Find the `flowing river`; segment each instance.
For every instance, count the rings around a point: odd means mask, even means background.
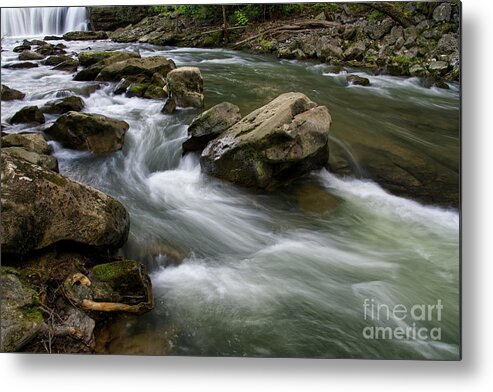
[[[6,122],[22,105],[43,105],[46,101],[73,93],[84,97],[85,111],[125,120],[130,125],[122,151],[105,157],[67,149],[51,141],[62,174],[111,194],[123,203],[131,215],[130,237],[121,254],[145,262],[150,271],[156,299],[156,309],[142,317],[122,320],[112,333],[116,336],[106,351],[177,355],[457,359],[459,351],[459,212],[421,204],[416,201],[391,195],[371,180],[337,177],[322,169],[274,193],[255,192],[202,175],[197,154],[182,156],[181,145],[187,137],[187,126],[199,112],[189,109],[168,116],[160,113],[164,102],[111,95],[114,85],[106,84],[98,90],[88,88],[96,82],[73,82],[72,75],[42,66],[28,70],[2,69],[2,83],[26,93],[25,102],[2,102],[1,121]],[[344,145],[356,164],[369,134],[373,140],[397,139],[411,150],[418,149],[458,167],[459,157],[459,91],[455,84],[448,91],[422,87],[417,79],[369,75],[372,87],[346,87],[344,75],[331,73],[327,66],[217,49],[164,48],[149,45],[102,42],[63,42],[76,53],[90,47],[95,50],[139,50],[142,56],[161,55],[174,60],[177,65],[199,66],[204,76],[206,108],[226,100],[239,106],[244,116],[284,92],[296,91],[329,108],[332,116],[332,142]],[[377,314],[369,312],[371,303],[404,307],[442,305],[440,317],[387,317],[385,306]],[[370,338],[367,332],[381,326],[440,331],[440,338]],[[5,39],[2,64],[17,60],[12,50],[21,40]],[[10,131],[25,131],[24,125],[16,125]],[[56,118],[47,116],[47,125]]]

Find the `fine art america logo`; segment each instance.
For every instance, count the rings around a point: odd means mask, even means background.
[[[403,304],[398,304],[390,305],[377,302],[373,299],[366,298],[363,303],[364,313],[364,320],[370,322],[381,325],[373,325],[364,327],[362,333],[365,339],[374,340],[390,339],[403,340],[432,340],[437,341],[441,340],[441,327],[427,327],[422,325],[423,323],[434,324],[441,322],[443,306],[442,302],[439,298],[435,304],[416,304],[412,306],[407,306]],[[388,323],[395,323],[396,326],[389,326]]]

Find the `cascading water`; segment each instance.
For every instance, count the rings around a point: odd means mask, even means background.
[[[1,11],[1,30],[2,36],[30,36],[56,34],[61,34],[70,31],[82,31],[87,29],[86,11],[85,7],[46,7],[38,8],[30,7],[28,8],[3,8]]]
[[[459,212],[420,204],[415,201],[390,195],[373,182],[351,178],[337,178],[323,169],[273,193],[258,193],[202,175],[197,154],[182,155],[181,144],[186,140],[188,125],[199,112],[187,108],[170,115],[160,113],[164,102],[112,94],[115,85],[73,81],[71,74],[42,65],[26,70],[2,68],[2,82],[27,94],[22,104],[42,107],[47,101],[72,94],[83,97],[86,111],[126,121],[129,125],[123,150],[103,157],[68,149],[50,140],[62,174],[111,194],[123,203],[131,216],[130,238],[121,255],[147,263],[151,275],[156,305],[153,311],[136,319],[124,319],[112,332],[114,339],[105,349],[111,353],[231,356],[285,356],[423,359],[457,359],[459,354]],[[372,143],[383,145],[399,140],[399,153],[407,151],[436,158],[430,165],[447,162],[450,167],[459,168],[459,90],[455,84],[448,90],[423,88],[416,78],[406,79],[381,75],[360,74],[371,79],[371,87],[347,86],[342,75],[326,72],[326,65],[282,60],[271,57],[214,49],[166,48],[144,44],[69,41],[67,51],[81,52],[89,46],[95,51],[112,50],[139,51],[143,57],[160,55],[174,60],[177,65],[199,66],[204,77],[207,108],[226,100],[238,105],[243,116],[284,92],[299,91],[329,108],[334,121],[331,130],[336,146],[346,151],[357,164]],[[362,333],[367,326],[413,327],[413,320],[365,320],[364,305],[366,298],[390,305],[436,304],[439,299],[444,307],[441,321],[417,321],[418,327],[441,327],[441,340],[366,339]],[[18,54],[12,50],[21,40],[5,39],[1,65],[18,62]],[[20,101],[2,101],[1,122],[6,123],[19,109]],[[32,124],[12,125],[7,132],[31,131]],[[57,116],[46,114],[47,123],[54,122]]]

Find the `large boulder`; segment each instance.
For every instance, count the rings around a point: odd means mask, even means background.
[[[48,154],[52,151],[50,147],[44,138],[41,133],[14,133],[12,134],[7,134],[1,138],[1,142],[2,148],[9,147],[21,147],[38,154]]]
[[[184,152],[192,151],[203,150],[209,141],[217,137],[224,131],[232,126],[240,120],[241,116],[239,107],[228,102],[224,102],[214,106],[197,117],[193,120],[188,129],[188,134],[189,138],[184,142],[182,147]]]
[[[80,40],[84,41],[89,40],[103,40],[108,38],[108,36],[106,32],[102,31],[76,31],[72,32],[68,32],[63,35],[63,39],[67,41],[75,41]]]
[[[250,187],[263,188],[271,188],[297,177],[309,171],[324,166],[328,159],[328,140],[331,117],[326,106],[319,106],[302,93],[287,93],[278,97],[266,105],[249,114],[207,145],[201,156],[201,166],[204,172],[213,176]]]
[[[350,85],[369,86],[370,84],[370,82],[368,78],[366,78],[356,75],[355,75],[352,74],[347,76],[347,81]]]
[[[195,67],[180,67],[171,71],[167,75],[167,88],[170,101],[171,99],[178,107],[194,107],[199,108],[203,107],[204,102],[203,87],[203,79],[199,68]]]
[[[84,107],[84,102],[81,97],[73,96],[69,96],[59,99],[50,101],[45,104],[41,109],[42,112],[52,114],[63,114],[72,111],[80,112]]]
[[[102,59],[97,62],[92,64],[75,75],[74,80],[79,81],[86,81],[95,80],[98,75],[102,69],[114,63],[133,58],[140,58],[140,54],[135,52],[110,52],[114,54]],[[90,57],[87,57],[87,59],[82,61],[89,62],[92,60],[86,60]]]
[[[0,266],[1,288],[1,345],[0,347],[2,352],[14,352],[18,351],[36,337],[43,325],[43,315],[39,306],[39,298],[38,294],[19,279],[18,272],[12,268]]]
[[[2,253],[22,255],[34,250],[43,248],[62,241],[69,241],[100,249],[120,248],[127,239],[129,227],[129,216],[123,205],[111,197],[97,190],[66,178],[15,156],[8,152],[2,152],[2,178],[1,197],[2,201],[1,232],[1,241]]]
[[[98,114],[82,113],[71,111],[59,117],[55,123],[49,128],[44,131],[49,137],[62,143],[65,147],[74,149],[87,150],[100,154],[116,152],[123,147],[124,140],[124,136],[129,127],[128,123],[120,120],[114,119]]]
[[[3,84],[1,84],[1,88],[0,92],[2,101],[9,101],[18,99],[21,100],[25,97],[25,94],[17,90],[11,88]]]
[[[99,81],[120,81],[121,79],[130,78],[141,77],[140,83],[150,83],[155,72],[165,76],[172,70],[176,68],[176,66],[173,61],[160,56],[153,56],[155,57],[139,58],[133,58],[113,63],[103,68],[96,78]]]
[[[34,52],[29,50],[23,50],[18,57],[18,59],[22,61],[31,60],[41,60],[45,58],[45,56],[39,53]]]
[[[10,124],[25,123],[33,123],[44,124],[45,120],[44,116],[40,109],[36,106],[28,106],[24,107],[14,114],[14,115],[10,120]]]
[[[85,52],[80,52],[78,55],[80,65],[85,66],[90,66],[106,59],[116,56],[120,55],[123,53],[133,53],[138,54],[134,52],[110,51],[102,51],[104,52],[96,51],[98,52],[90,51]]]

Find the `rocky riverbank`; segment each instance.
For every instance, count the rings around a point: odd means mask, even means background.
[[[387,3],[345,4],[328,6],[316,14],[314,8],[293,16],[253,23],[233,22],[226,31],[218,23],[200,21],[186,16],[170,13],[147,16],[137,22],[109,33],[109,37],[116,42],[135,42],[188,47],[221,47],[246,50],[262,53],[271,53],[281,58],[305,60],[310,59],[336,66],[363,68],[375,73],[382,73],[401,76],[415,76],[423,78],[431,85],[447,88],[446,81],[457,81],[460,75],[459,52],[460,31],[459,22],[460,14],[459,3],[453,2],[438,3],[406,3],[403,8],[384,8]],[[105,8],[104,13],[98,6],[92,12],[94,26],[106,26],[117,17],[118,9],[111,15],[111,9]],[[217,6],[217,15],[221,14],[221,6]]]

